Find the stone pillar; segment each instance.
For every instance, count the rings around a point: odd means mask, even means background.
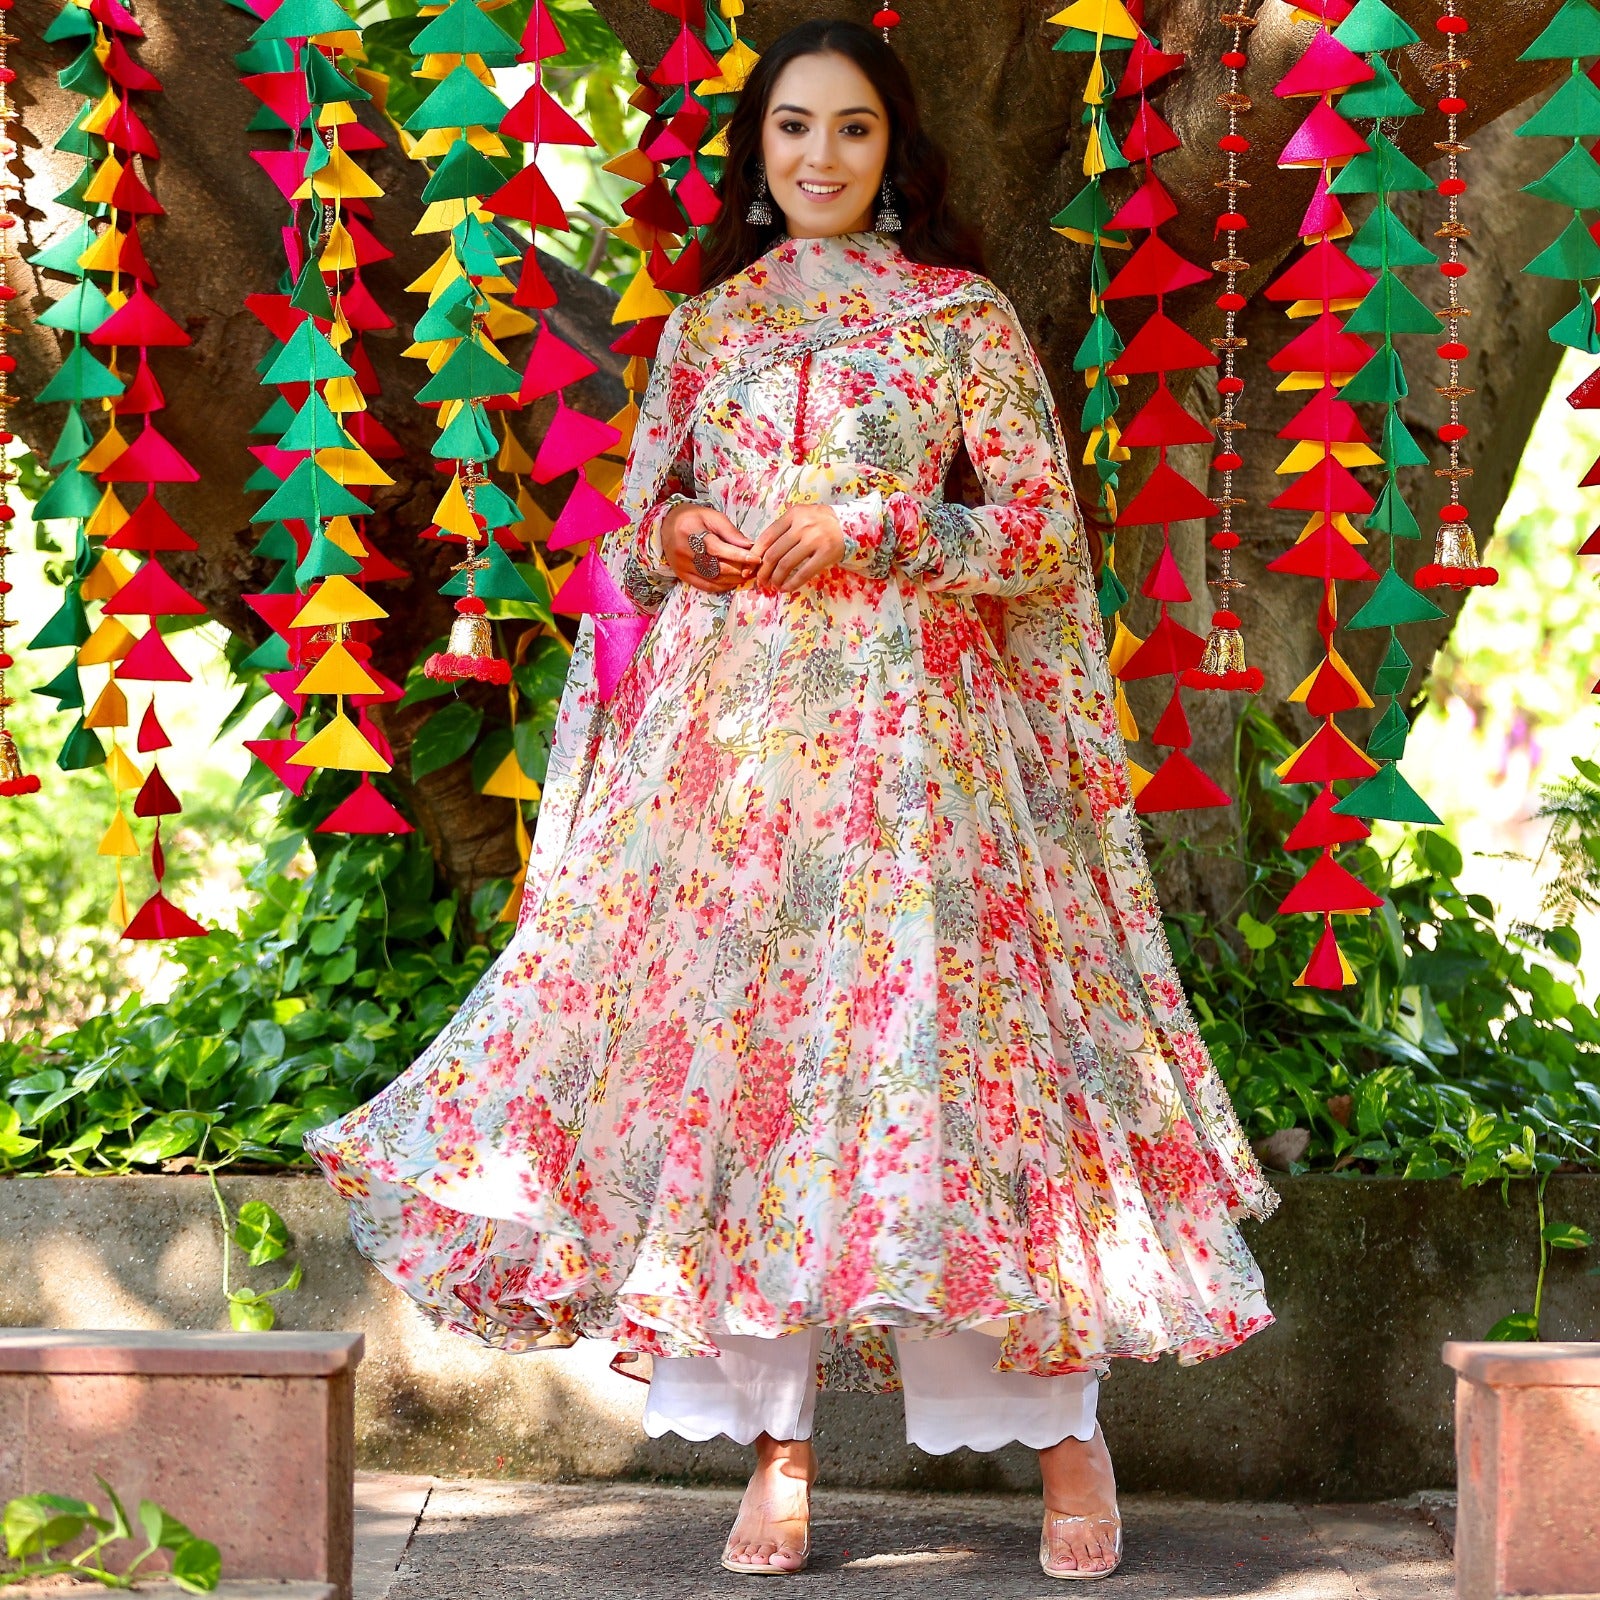
[[[1600,1600],[1600,1343],[1448,1342],[1442,1359],[1457,1372],[1456,1433],[1459,1501],[1455,1540],[1458,1600],[1504,1600],[1508,1597],[1558,1597],[1562,1600]]]
[[[364,1347],[361,1333],[114,1332],[0,1329],[0,1503],[22,1494],[53,1492],[101,1503],[96,1473],[108,1480],[132,1513],[139,1498],[152,1499],[220,1549],[225,1578],[329,1584],[339,1600],[349,1600],[353,1541],[354,1373]]]

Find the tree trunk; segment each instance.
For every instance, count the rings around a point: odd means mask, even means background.
[[[268,340],[241,300],[275,285],[283,212],[243,132],[256,103],[237,83],[231,60],[253,29],[249,18],[215,0],[156,0],[140,13],[149,35],[135,53],[167,86],[139,104],[163,152],[152,185],[170,214],[145,234],[162,304],[190,328],[194,346],[152,357],[171,404],[160,425],[203,474],[200,484],[163,490],[163,498],[202,547],[172,569],[228,627],[259,639],[262,627],[238,596],[266,584],[241,486],[251,467],[247,431],[268,403],[253,368]],[[1081,394],[1071,363],[1087,322],[1087,252],[1052,233],[1048,221],[1081,184],[1080,100],[1087,60],[1052,51],[1051,5],[1021,0],[945,0],[937,7],[912,7],[894,37],[921,92],[927,121],[952,155],[955,199],[985,237],[990,274],[1015,301],[1035,340],[1070,429]],[[1516,274],[1551,219],[1516,190],[1553,157],[1540,140],[1520,145],[1498,121],[1469,160],[1473,274],[1467,281],[1479,398],[1472,406],[1475,519],[1485,532],[1496,516],[1559,353],[1543,334],[1571,291]],[[411,402],[419,364],[399,359],[418,306],[403,288],[426,267],[438,241],[411,238],[423,176],[391,143],[367,163],[387,196],[376,204],[376,231],[397,257],[369,271],[369,285],[402,328],[368,343],[384,389],[373,411],[407,448],[393,487],[374,492],[378,542],[416,576],[378,591],[390,613],[376,659],[396,677],[448,626],[448,605],[437,594],[448,558],[441,546],[415,542],[436,497],[430,419]],[[1162,111],[1188,142],[1158,168],[1184,210],[1171,239],[1192,260],[1211,260],[1220,34],[1211,0],[1151,0],[1146,11],[1167,47],[1189,51],[1194,64],[1163,95]],[[1254,288],[1289,254],[1311,179],[1276,173],[1272,161],[1304,108],[1276,101],[1270,91],[1305,38],[1283,0],[1264,0],[1247,85],[1259,105],[1247,128],[1256,148],[1247,162]],[[404,755],[430,704],[381,719],[398,752],[397,777],[450,881],[460,889],[515,870],[510,805],[474,794],[464,760],[411,786]],[[79,166],[49,148],[82,102],[53,82],[67,55],[40,38],[56,8],[52,0],[18,0],[17,91],[29,137],[21,162],[32,212],[22,247],[31,252],[60,233],[72,215],[51,203]],[[1253,428],[1240,490],[1255,508],[1242,517],[1241,575],[1250,580],[1296,531],[1266,506],[1281,446],[1271,436],[1290,409],[1269,387],[1260,363],[1290,332],[1275,310],[1258,304],[1246,317],[1253,352],[1245,417]],[[1514,59],[1549,17],[1549,0],[1498,0],[1474,8],[1471,127],[1494,122],[1554,81],[1547,64],[1522,68]],[[1274,706],[1315,655],[1314,602],[1296,580],[1273,579],[1246,592],[1239,607]],[[607,416],[623,402],[608,291],[546,258],[543,264],[563,296],[551,322],[603,369],[573,396],[588,411]],[[637,60],[657,60],[675,24],[636,0],[597,0],[597,8]],[[1199,697],[1197,757],[1216,774],[1225,773],[1238,697]],[[37,391],[60,356],[55,336],[31,325],[15,340],[21,393]],[[1425,102],[1435,7],[1427,0],[1397,0],[1424,38],[1401,76]],[[756,50],[816,9],[793,0],[774,0],[746,16]],[[16,419],[22,438],[48,448],[61,419],[21,406]],[[1424,375],[1406,415],[1426,440],[1441,419]],[[1431,114],[1404,128],[1402,145],[1421,159],[1443,131]],[[1182,540],[1184,569],[1197,593],[1204,568],[1203,530]],[[1209,301],[1200,289],[1175,308],[1205,336]],[[518,421],[527,442],[538,439],[553,406],[547,399]],[[60,291],[23,282],[24,306],[35,313]],[[564,480],[535,492],[553,513],[571,485]],[[1169,883],[1173,904],[1196,904],[1201,885]],[[1126,572],[1140,572],[1145,553],[1130,539]],[[1213,833],[1233,825],[1222,813],[1202,822]],[[1425,375],[1432,353],[1421,347],[1412,370]]]

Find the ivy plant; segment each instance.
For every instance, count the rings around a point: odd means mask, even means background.
[[[223,1166],[278,1168],[302,1163],[302,1134],[363,1102],[402,1071],[446,1022],[502,945],[510,929],[493,921],[510,887],[498,879],[479,889],[468,916],[458,918],[458,901],[438,893],[434,863],[419,834],[406,840],[359,838],[328,843],[310,875],[296,876],[288,864],[302,840],[295,836],[271,846],[250,880],[255,896],[236,930],[173,943],[172,953],[185,969],[168,1000],[151,1004],[134,994],[118,1007],[48,1041],[34,1033],[0,1046],[0,1172],[52,1171],[84,1174],[207,1171]],[[491,931],[475,943],[471,929],[482,923]]]

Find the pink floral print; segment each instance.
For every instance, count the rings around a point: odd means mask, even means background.
[[[890,239],[785,240],[737,277],[675,308],[635,431],[622,503],[631,520],[604,544],[606,565],[652,624],[608,702],[594,688],[595,619],[585,617],[564,697],[518,931],[457,1015],[413,1066],[371,1102],[307,1137],[307,1146],[351,1206],[357,1244],[441,1324],[508,1350],[608,1338],[629,1355],[713,1353],[718,1336],[831,1328],[822,1380],[843,1389],[897,1385],[888,1327],[1000,1331],[997,1367],[1049,1375],[1173,1353],[1185,1363],[1220,1354],[1273,1321],[1236,1219],[1269,1214],[1277,1200],[1246,1145],[1173,973],[1133,811],[1082,529],[1050,388],[1007,299],[981,275],[911,264]],[[797,592],[708,595],[676,581],[660,554],[664,510],[685,495],[720,507],[752,538],[797,499],[834,504],[847,537],[844,562]],[[946,504],[941,488],[957,449],[970,454],[987,503]],[[811,354],[805,440],[793,447],[800,360]]]

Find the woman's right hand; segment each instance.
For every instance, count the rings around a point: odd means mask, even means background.
[[[685,502],[674,507],[663,520],[661,535],[664,560],[680,581],[703,592],[724,594],[748,581],[760,567],[760,558],[754,555],[751,542],[723,512],[704,504]],[[706,554],[716,557],[721,570],[715,578],[708,578],[695,568],[695,558],[689,543],[691,534],[704,533]]]

